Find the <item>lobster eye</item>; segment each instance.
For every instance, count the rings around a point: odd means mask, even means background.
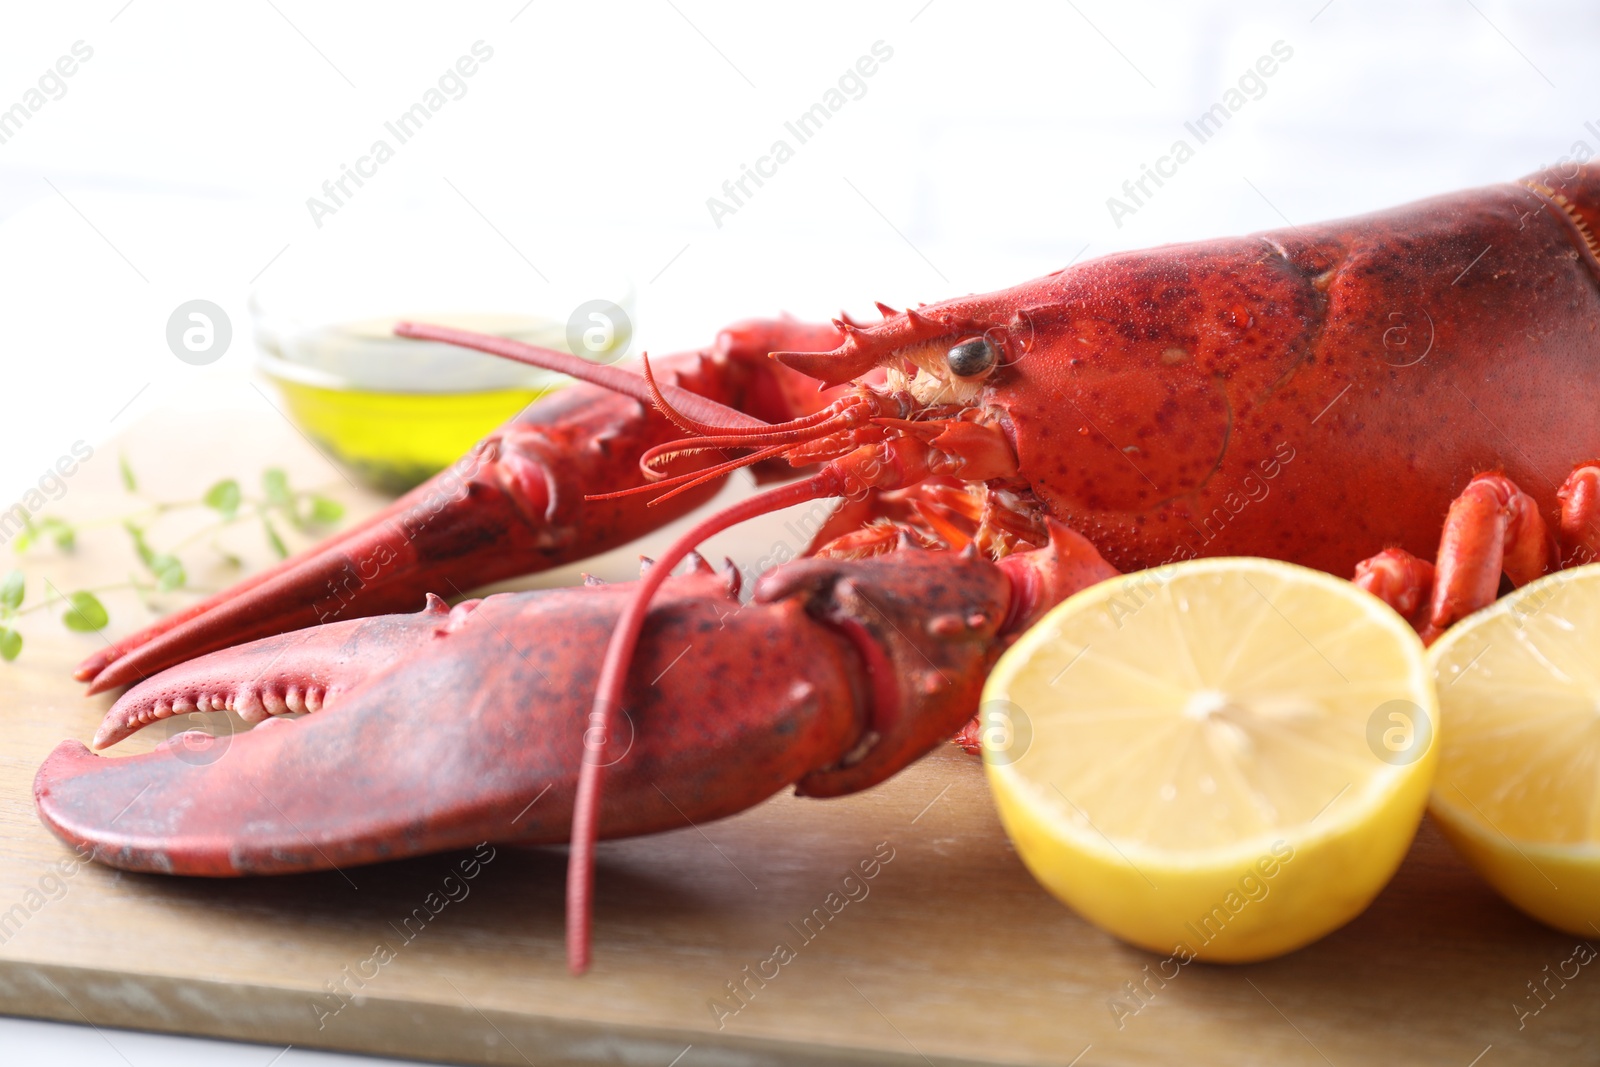
[[[998,362],[998,354],[994,346],[987,338],[980,336],[963,341],[949,349],[945,358],[950,372],[957,377],[970,380],[982,377],[992,370]]]

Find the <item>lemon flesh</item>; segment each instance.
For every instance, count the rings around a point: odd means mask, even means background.
[[[986,685],[981,713],[986,771],[1004,824],[1029,870],[1049,891],[1089,920],[1129,942],[1182,960],[1249,961],[1277,956],[1323,936],[1358,915],[1393,876],[1420,822],[1434,770],[1436,702],[1420,639],[1398,614],[1349,583],[1305,568],[1262,559],[1210,559],[1166,566],[1093,586],[1056,607],[1002,656]]]
[[[1600,936],[1600,647],[1600,564],[1556,573],[1528,585],[1454,627],[1428,653],[1435,672],[1442,716],[1440,765],[1429,806],[1448,838],[1489,883],[1518,908],[1555,928],[1584,937]]]

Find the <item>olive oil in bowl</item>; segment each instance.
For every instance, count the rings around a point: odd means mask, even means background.
[[[547,392],[570,381],[562,376],[454,346],[395,337],[392,326],[403,318],[451,326],[563,350],[566,346],[564,324],[527,315],[420,313],[291,330],[276,330],[258,320],[261,370],[281,394],[289,415],[318,447],[366,485],[393,495],[408,490],[461,457],[475,442]],[[621,352],[629,338],[619,335],[611,351]]]

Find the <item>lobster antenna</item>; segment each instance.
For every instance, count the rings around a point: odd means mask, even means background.
[[[738,523],[791,505],[838,494],[840,486],[827,468],[805,480],[767,490],[706,518],[678,539],[643,576],[615,624],[603,660],[593,706],[586,725],[573,814],[566,894],[566,935],[569,970],[576,976],[586,972],[590,962],[594,855],[607,744],[616,710],[620,708],[629,670],[651,600],[678,563],[706,539]]]
[[[824,424],[841,414],[831,406],[791,420],[754,429],[698,421],[677,410],[660,391],[653,374],[647,354],[641,354],[642,376],[650,390],[656,409],[685,432],[741,446],[748,439],[750,448],[768,438],[778,436],[800,440],[799,432]],[[727,437],[727,430],[745,429],[745,433]]]
[[[780,456],[788,450],[788,445],[777,445],[760,450],[746,456],[724,461],[708,468],[669,477],[662,476],[659,480],[617,491],[585,495],[585,501],[618,499],[658,490],[668,490],[648,502],[647,507],[659,504],[685,491],[722,477],[732,471]],[[657,452],[658,446],[646,452],[644,461],[648,461],[653,453],[667,456],[696,451],[712,450],[714,446],[698,447],[684,447],[688,442],[675,442],[672,450]]]
[[[396,324],[393,331],[399,336],[447,343],[491,354],[572,377],[631,397],[654,407],[656,395],[670,400],[675,410],[699,419],[717,420],[727,428],[766,429],[771,424],[728,406],[673,385],[652,387],[640,376],[618,368],[594,363],[563,352],[531,345],[508,338],[487,335],[448,327],[404,321]]]

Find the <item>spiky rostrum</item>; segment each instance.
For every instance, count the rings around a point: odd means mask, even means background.
[[[884,317],[881,322],[864,325],[840,318],[833,323],[845,338],[834,350],[821,352],[775,352],[772,356],[791,368],[832,386],[864,377],[876,368],[884,368],[890,390],[906,390],[923,406],[953,405],[971,406],[982,392],[982,384],[996,368],[1022,358],[1032,346],[1035,316],[1051,314],[1049,300],[1035,299],[1030,292],[1039,282],[998,293],[966,297],[898,312],[880,302],[877,306]],[[993,359],[964,363],[951,352],[964,343],[985,342],[993,352]]]

